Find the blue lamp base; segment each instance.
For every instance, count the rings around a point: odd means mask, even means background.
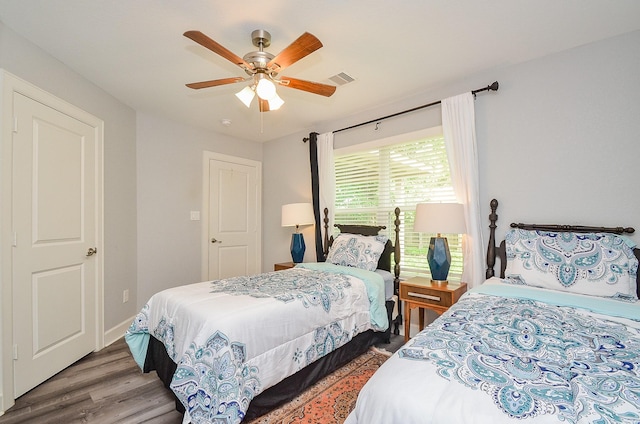
[[[447,239],[444,237],[431,237],[427,257],[433,281],[442,284],[446,284],[451,262],[450,252]]]
[[[291,241],[291,252],[292,258],[294,263],[299,263],[303,262],[304,255],[305,251],[305,244],[304,239],[302,233],[293,233]]]

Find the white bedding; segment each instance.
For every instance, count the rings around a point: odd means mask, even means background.
[[[448,311],[399,350],[377,371],[360,392],[355,409],[348,417],[345,424],[433,423],[489,423],[493,424],[522,422],[549,423],[640,423],[640,304],[503,284],[497,279],[492,279],[465,295]]]
[[[185,421],[195,423],[224,422],[239,423],[253,397],[331,351],[345,344],[358,334],[372,328],[383,330],[388,325],[384,306],[384,290],[382,278],[373,272],[360,270],[342,270],[328,264],[323,271],[297,268],[248,277],[194,284],[166,290],[153,296],[137,316],[126,337],[136,360],[142,369],[149,333],[163,342],[171,359],[179,364],[170,387],[186,408]]]

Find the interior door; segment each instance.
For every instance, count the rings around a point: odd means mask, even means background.
[[[242,275],[251,275],[259,273],[261,268],[260,245],[260,178],[261,169],[258,163],[243,161],[238,162],[233,158],[208,158],[208,184],[207,267],[209,280],[225,278]]]
[[[14,237],[13,261],[13,304],[14,376],[15,398],[24,393],[97,348],[96,334],[97,256],[103,252],[97,251],[97,207],[100,203],[96,195],[98,181],[96,175],[98,140],[95,128],[58,110],[15,92],[14,97],[14,114],[17,124],[13,139],[13,184],[12,213]]]

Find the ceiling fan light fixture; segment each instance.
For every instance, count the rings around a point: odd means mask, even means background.
[[[275,84],[270,80],[264,74],[260,73],[258,76],[259,80],[256,87],[256,92],[259,97],[264,100],[270,100],[276,96],[277,96]]]
[[[256,94],[258,95],[259,110],[263,112],[279,109],[285,102],[277,95],[276,84],[285,86],[310,93],[330,97],[336,90],[336,86],[288,77],[278,76],[285,69],[322,47],[322,43],[312,34],[305,32],[277,55],[271,54],[263,49],[271,44],[271,36],[266,30],[256,30],[251,34],[254,46],[259,47],[259,51],[247,53],[244,57],[240,57],[201,32],[194,30],[185,31],[184,36],[241,68],[250,78],[235,77],[210,80],[186,84],[190,89],[200,89],[250,81],[249,85],[235,95],[249,108]]]
[[[237,98],[241,100],[243,104],[245,104],[247,108],[249,108],[254,97],[255,97],[255,93],[253,89],[249,86],[247,86],[244,88],[239,92],[235,94]]]
[[[269,108],[270,111],[277,110],[285,103],[283,99],[279,97],[276,92],[273,98],[272,98],[268,100]]]

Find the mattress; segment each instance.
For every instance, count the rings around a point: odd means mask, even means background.
[[[384,292],[385,300],[393,300],[395,285],[394,281],[394,277],[392,273],[388,271],[380,269],[376,269],[375,272],[383,278],[384,284]]]

